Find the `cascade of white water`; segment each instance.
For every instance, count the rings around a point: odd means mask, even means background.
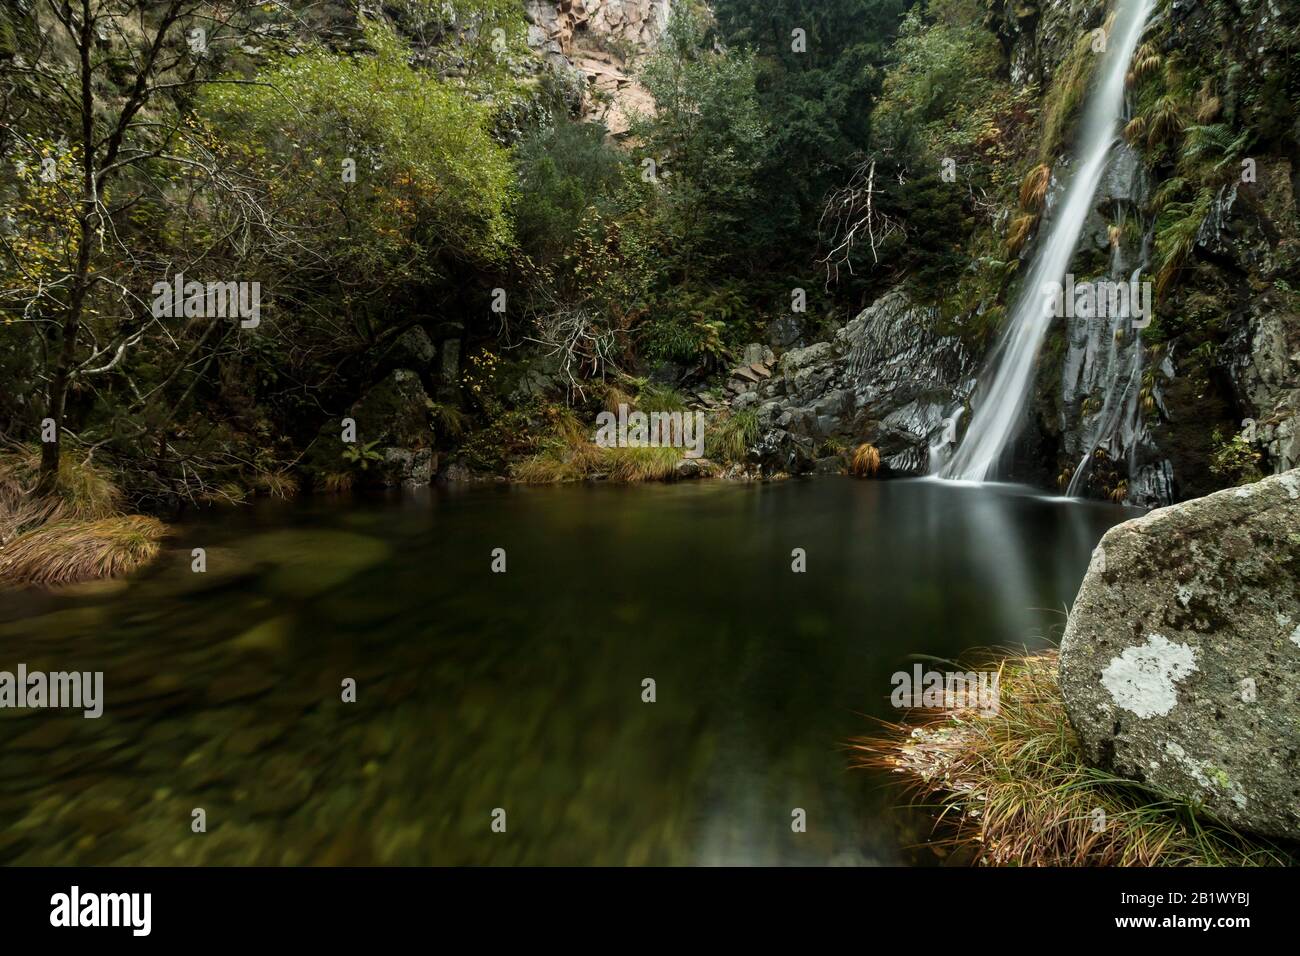
[[[1046,237],[1038,248],[1002,339],[992,353],[993,377],[978,398],[972,422],[959,448],[939,473],[945,478],[982,481],[992,478],[1001,455],[1014,436],[1032,380],[1036,359],[1054,313],[1054,300],[1043,292],[1048,283],[1062,283],[1117,135],[1124,106],[1125,74],[1155,0],[1117,0],[1115,18],[1098,75],[1077,133],[1077,164],[1059,209],[1055,212]]]

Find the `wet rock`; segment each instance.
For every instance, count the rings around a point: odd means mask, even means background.
[[[415,488],[427,485],[432,479],[436,464],[436,457],[430,448],[414,449],[388,447],[383,449],[383,471],[387,475],[390,484],[399,484],[404,487]]]
[[[769,346],[776,349],[786,349],[797,345],[803,340],[804,334],[803,323],[793,315],[785,315],[777,318],[768,323],[766,332]]]
[[[363,446],[375,446],[381,460],[377,466],[369,463],[364,475],[368,480],[387,485],[420,485],[428,483],[434,470],[432,448],[434,437],[432,414],[434,407],[417,374],[409,369],[395,369],[354,404],[350,412],[357,424],[357,442]]]
[[[105,578],[84,581],[63,585],[53,589],[52,592],[60,596],[86,598],[104,598],[114,596],[128,589],[131,582],[126,578]]]
[[[437,353],[437,349],[425,330],[419,326],[414,326],[402,334],[397,340],[386,359],[393,361],[395,365],[419,370],[431,368]]]
[[[814,462],[813,473],[817,475],[838,475],[844,472],[844,462],[843,457],[836,455],[819,458]]]
[[[1061,648],[1061,684],[1067,711],[1090,763],[1203,806],[1211,814],[1232,825],[1272,837],[1300,838],[1300,753],[1295,744],[1300,718],[1300,693],[1294,677],[1300,670],[1300,470],[1156,511],[1113,528],[1098,546],[1069,618]]]
[[[61,746],[74,736],[76,727],[70,720],[64,719],[47,719],[26,732],[16,737],[8,745],[16,750],[34,750],[39,751],[50,750]]]
[[[447,466],[440,475],[443,480],[454,483],[469,482],[474,481],[474,475],[469,466],[462,462],[456,461]]]
[[[262,751],[284,736],[287,728],[279,724],[257,724],[236,729],[223,741],[222,748],[223,753],[234,756],[247,756]]]
[[[442,356],[439,368],[438,387],[439,397],[445,400],[453,399],[459,394],[460,384],[460,359],[461,343],[459,338],[451,338],[443,341],[441,345]]]
[[[1239,321],[1224,350],[1234,391],[1250,421],[1242,423],[1247,441],[1264,452],[1266,463],[1277,473],[1300,465],[1300,315],[1288,307],[1286,298],[1271,290],[1253,299],[1249,310]]]
[[[138,581],[136,597],[144,602],[162,595],[175,596],[190,596],[237,584],[253,576],[253,568],[232,549],[221,547],[205,547],[205,572],[194,572],[192,549],[184,548],[169,549],[165,560],[157,562],[158,571]]]
[[[709,459],[697,458],[684,458],[677,462],[674,468],[674,476],[678,479],[691,479],[705,477],[714,473],[716,467]]]
[[[835,333],[833,340],[787,351],[781,358],[776,376],[753,384],[752,392],[733,400],[733,407],[757,407],[761,434],[749,456],[767,472],[803,473],[815,468],[814,448],[830,437],[849,444],[870,440],[879,447],[888,473],[923,474],[928,468],[929,445],[941,430],[946,416],[960,411],[974,387],[975,361],[957,337],[940,335],[935,310],[915,305],[902,290],[895,290],[882,297]]]
[[[275,815],[285,813],[295,809],[305,802],[311,794],[314,784],[314,777],[298,758],[290,754],[276,754],[267,758],[259,769],[255,788],[250,795],[249,802],[252,812],[259,815]]]

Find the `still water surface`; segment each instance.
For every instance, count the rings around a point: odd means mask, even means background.
[[[0,593],[0,669],[103,670],[105,713],[98,721],[53,711],[0,710],[0,864],[926,864],[935,856],[914,848],[929,827],[923,814],[891,809],[900,797],[879,774],[850,769],[844,742],[890,717],[890,675],[927,656],[948,660],[975,646],[1041,646],[1057,635],[1100,534],[1134,513],[1109,505],[1055,501],[1016,487],[824,479],[762,484],[437,488],[385,498],[321,500],[202,514],[177,522],[172,554],[139,578],[56,595]],[[189,570],[194,547],[207,549],[207,573]],[[806,810],[807,833],[791,832],[793,809]],[[495,548],[506,549],[506,573],[490,572]],[[341,701],[343,679],[356,680],[357,702]],[[806,573],[790,570],[795,547],[806,551]],[[206,812],[207,833],[192,833],[193,810]],[[496,809],[505,810],[506,833],[490,828]],[[656,702],[641,700],[647,677],[655,681]]]

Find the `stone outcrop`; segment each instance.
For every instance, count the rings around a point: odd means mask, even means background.
[[[373,451],[382,457],[374,466],[374,478],[384,484],[416,487],[430,483],[435,470],[434,437],[431,418],[432,404],[416,373],[407,369],[397,369],[370,390],[351,408],[351,415],[357,423],[357,444],[364,446],[375,442]]]
[[[1228,824],[1272,837],[1300,838],[1300,551],[1300,471],[1294,470],[1258,482],[1162,509],[1112,528],[1097,547],[1069,618],[1060,651],[1061,686],[1070,719],[1090,763],[1197,804]]]
[[[935,310],[914,304],[901,289],[886,294],[835,333],[834,338],[783,353],[775,375],[745,384],[732,403],[735,409],[755,408],[759,417],[760,437],[750,455],[767,471],[812,472],[824,446],[833,441],[843,446],[868,441],[878,446],[886,473],[920,475],[928,469],[929,445],[944,432],[944,420],[960,413],[974,386],[976,363],[959,338],[940,334]]]
[[[576,72],[583,80],[582,118],[602,120],[613,135],[620,136],[627,132],[632,114],[652,111],[653,102],[648,92],[635,80],[633,66],[637,59],[655,48],[667,24],[671,5],[670,0],[526,0],[526,12],[529,22],[528,45],[543,54],[554,69]]]
[[[1300,258],[1300,219],[1292,185],[1294,173],[1290,160],[1276,160],[1258,165],[1256,182],[1227,186],[1219,193],[1197,237],[1197,249],[1210,259],[1224,264],[1228,273],[1237,278],[1232,324],[1224,360],[1242,413],[1241,434],[1262,453],[1266,470],[1280,472],[1300,465],[1300,314],[1295,293],[1288,288],[1287,277],[1295,275]],[[1249,276],[1257,276],[1267,282],[1249,282]]]

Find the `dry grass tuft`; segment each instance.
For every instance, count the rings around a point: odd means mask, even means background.
[[[1041,162],[1030,171],[1022,182],[1019,194],[1020,206],[1025,212],[1036,213],[1042,210],[1050,183],[1051,173],[1050,165]]]
[[[58,520],[90,520],[107,517],[117,512],[122,505],[122,496],[105,469],[89,460],[79,461],[66,453],[61,458],[57,490],[50,496],[38,499],[31,494],[39,478],[41,448],[33,445],[19,445],[0,452],[0,546],[39,525]]]
[[[881,735],[852,742],[858,766],[889,770],[905,776],[908,789],[936,811],[949,835],[934,842],[971,851],[978,864],[1032,866],[1210,866],[1295,865],[1287,851],[1198,816],[1191,804],[1156,794],[1134,783],[1091,768],[1084,763],[1060,695],[1056,651],[991,660],[981,666],[1000,672],[1000,707],[991,717],[973,710],[951,711],[904,724],[886,724]]]
[[[881,462],[879,450],[873,445],[869,443],[864,443],[857,446],[850,457],[849,468],[849,473],[857,477],[870,478],[875,477],[880,470]]]
[[[589,430],[571,409],[560,407],[551,410],[548,433],[538,453],[512,467],[512,477],[517,481],[528,483],[559,483],[604,477],[619,482],[665,481],[674,479],[677,465],[683,456],[683,450],[675,447],[650,447],[605,448],[595,443]]]
[[[682,449],[671,447],[629,447],[608,449],[609,479],[616,481],[630,483],[671,480],[675,475],[677,465],[683,458]]]
[[[353,473],[344,471],[328,473],[322,478],[321,485],[324,491],[328,493],[343,493],[351,490],[355,479]]]
[[[1136,146],[1145,140],[1147,133],[1147,126],[1145,118],[1140,115],[1136,115],[1125,126],[1122,134],[1127,143],[1132,146]]]
[[[20,536],[0,549],[0,578],[43,586],[58,585],[128,574],[152,560],[159,552],[159,542],[167,532],[165,526],[155,518],[135,515],[102,518],[92,521],[60,520],[45,524]]]
[[[25,444],[0,452],[0,581],[20,584],[57,585],[130,573],[157,556],[160,540],[166,533],[165,525],[153,518],[118,514],[124,499],[105,467],[65,454],[61,459],[56,492],[40,499],[32,494],[39,476],[40,448]]]
[[[1018,255],[1038,221],[1038,215],[1031,213],[1024,213],[1011,220],[1005,245],[1007,256],[1014,256]]]
[[[283,500],[291,498],[297,495],[299,491],[299,482],[295,477],[286,471],[278,471],[276,472],[265,472],[258,474],[254,482],[258,491],[270,497]]]

